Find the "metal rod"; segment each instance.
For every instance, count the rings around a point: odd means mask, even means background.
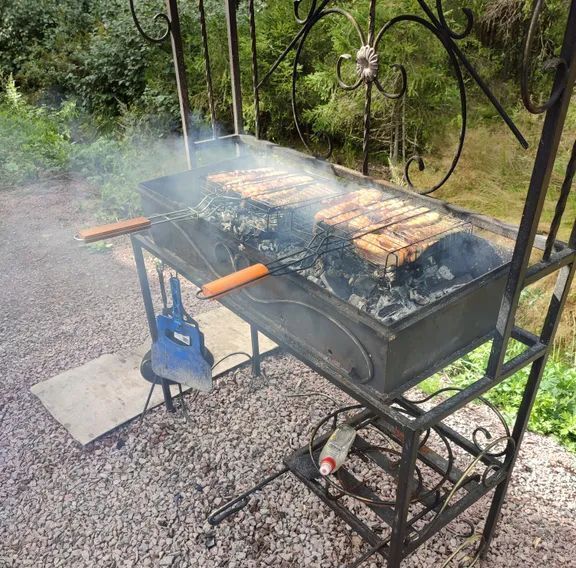
[[[192,115],[189,102],[189,96],[184,56],[183,46],[177,0],[166,0],[167,11],[170,22],[170,31],[172,51],[180,109],[186,155],[189,170],[195,166],[195,148],[192,136]]]
[[[494,496],[484,530],[483,539],[480,548],[482,555],[486,555],[493,537],[510,481],[510,474],[514,467],[528,423],[532,409],[545,368],[550,349],[548,349],[545,356],[533,362],[513,430],[512,436],[515,442],[515,449],[510,457],[509,474],[504,482],[499,485]],[[554,339],[560,320],[560,316],[567,300],[576,270],[576,262],[569,266],[563,267],[558,275],[554,292],[550,302],[545,321],[541,332],[540,341],[544,344],[549,346]],[[569,243],[573,246],[576,234],[576,223]]]
[[[551,223],[549,234],[546,243],[543,259],[545,261],[549,260],[552,252],[553,248],[566,206],[576,171],[576,140],[573,145],[570,158],[567,166],[564,180],[561,189],[559,198],[556,207],[554,217]]]
[[[372,87],[372,82],[365,85],[365,94],[364,115],[363,119],[364,121],[363,144],[363,155],[362,172],[365,176],[369,174],[369,154],[370,142],[371,120]]]
[[[458,409],[468,404],[503,380],[511,376],[534,361],[545,356],[548,346],[538,343],[511,360],[505,363],[500,374],[498,381],[487,375],[476,381],[464,390],[444,401],[414,421],[414,427],[424,430],[436,424],[447,417]]]
[[[567,248],[555,254],[547,261],[542,261],[531,266],[527,270],[524,281],[526,287],[557,271],[564,266],[573,263],[576,257],[576,252],[570,248]]]
[[[256,33],[255,12],[254,0],[249,0],[249,19],[251,43],[252,67],[252,78],[253,86],[254,108],[255,132],[255,138],[260,138],[260,96],[258,82],[258,76],[257,41]]]
[[[260,351],[258,329],[254,325],[250,324],[250,330],[252,350],[252,371],[253,375],[257,377],[261,375],[261,356]]]
[[[204,0],[198,0],[198,8],[201,27],[202,46],[205,68],[205,75],[207,87],[207,91],[213,137],[217,137],[217,129],[215,108],[212,77],[211,62],[209,53],[208,36],[205,13]]]
[[[373,87],[372,82],[367,82],[365,86],[364,117],[363,118],[364,123],[363,136],[363,156],[362,173],[367,176],[369,172],[369,154],[370,144],[371,122],[372,90]],[[371,0],[369,8],[369,26],[368,45],[373,46],[374,44],[374,39],[376,12],[376,4],[375,0]]]
[[[144,259],[142,246],[134,237],[130,237],[140,286],[150,334],[153,342],[157,342],[158,333],[156,323],[155,312],[148,278]],[[175,412],[173,401],[168,382],[162,377],[161,383],[166,409],[169,412]]]
[[[248,498],[254,493],[258,491],[276,479],[290,471],[287,466],[282,469],[267,477],[246,491],[229,501],[208,516],[207,520],[210,525],[214,526],[218,525],[227,518],[237,513],[248,504]]]
[[[420,431],[404,431],[402,452],[399,472],[398,477],[395,510],[395,518],[392,530],[387,568],[399,568],[404,555],[404,545],[407,534],[407,520],[413,487],[414,470],[419,447]]]
[[[241,87],[240,64],[238,42],[237,15],[237,4],[236,0],[225,0],[225,9],[228,34],[229,62],[230,74],[231,80],[234,129],[235,134],[242,134],[244,129],[243,124],[243,111]]]
[[[486,374],[494,378],[500,376],[521,293],[524,287],[524,281],[549,184],[561,137],[569,104],[571,100],[573,86],[576,80],[576,10],[576,2],[571,2],[566,29],[560,56],[569,65],[565,76],[563,72],[557,71],[553,91],[563,87],[563,94],[547,112],[529,186],[527,198],[523,212],[504,296],[497,322],[496,333]]]

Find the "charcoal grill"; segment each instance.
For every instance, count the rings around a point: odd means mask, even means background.
[[[480,543],[471,565],[489,550],[533,404],[576,269],[576,223],[566,245],[556,239],[576,171],[576,143],[573,148],[547,237],[538,237],[537,231],[576,78],[576,0],[571,0],[562,47],[548,68],[556,71],[549,99],[537,106],[530,95],[531,57],[544,2],[535,2],[524,49],[521,86],[522,99],[529,113],[546,113],[519,229],[427,197],[447,182],[457,168],[467,134],[467,74],[524,148],[528,144],[506,111],[457,44],[472,31],[472,12],[464,8],[465,25],[452,28],[442,3],[419,0],[416,13],[396,15],[378,30],[376,0],[368,0],[367,34],[353,14],[331,0],[293,1],[298,30],[265,73],[259,56],[255,0],[247,1],[253,104],[244,109],[239,46],[238,1],[223,0],[227,24],[234,134],[219,137],[209,54],[208,28],[203,0],[197,1],[213,140],[194,141],[177,0],[166,0],[166,14],[155,15],[154,22],[167,27],[156,36],[145,32],[130,1],[138,32],[151,43],[171,42],[189,172],[145,182],[139,188],[146,217],[108,228],[110,235],[136,229],[151,229],[131,237],[152,339],[157,334],[154,308],[143,257],[145,249],[203,289],[216,279],[257,263],[285,262],[282,269],[250,286],[219,297],[219,301],[251,323],[254,374],[259,375],[258,329],[262,331],[358,401],[358,405],[333,411],[313,431],[308,445],[285,457],[284,466],[210,515],[208,521],[216,525],[245,506],[250,496],[289,471],[370,545],[351,566],[357,567],[377,553],[393,568],[437,532],[464,515],[470,506],[493,492],[482,535],[468,521],[463,543],[448,560],[469,544]],[[432,186],[416,188],[412,173],[414,165],[425,168],[424,160],[416,154],[405,161],[404,177],[408,190],[368,178],[373,150],[371,120],[374,95],[401,101],[407,92],[408,73],[401,63],[379,61],[379,49],[389,30],[407,24],[437,38],[449,64],[460,95],[460,132],[454,156],[446,172]],[[296,130],[304,147],[310,151],[308,130],[303,124],[297,86],[305,44],[318,23],[345,16],[360,44],[356,56],[357,81],[347,84],[342,70],[354,56],[342,53],[336,63],[337,86],[345,91],[364,90],[361,174],[262,141],[261,93],[269,79],[293,54],[291,104]],[[349,244],[358,227],[319,222],[311,227],[310,218],[324,200],[320,197],[279,204],[273,182],[269,199],[246,199],[239,195],[222,195],[221,186],[209,182],[211,173],[272,165],[271,177],[279,180],[278,163],[300,174],[311,174],[315,183],[349,190],[374,188],[413,207],[436,212],[446,223],[446,235],[436,234],[419,240],[399,226],[391,230],[395,238],[367,238],[368,248]],[[419,292],[405,311],[387,305],[375,312],[369,297],[353,296],[338,286],[334,273],[316,274],[313,267],[340,254],[364,275],[373,272],[393,287],[412,280],[455,243],[490,256],[478,264],[470,277],[423,297]],[[463,389],[445,388],[417,401],[404,391],[487,339],[493,339],[485,374]],[[344,419],[358,431],[350,458],[336,479],[325,480],[318,474],[317,455],[330,432]],[[557,282],[541,330],[534,334],[518,326],[515,319],[522,290],[556,272]],[[525,367],[531,368],[513,426],[482,395]],[[465,433],[450,427],[446,419],[475,401],[486,405],[496,418],[500,433],[476,423]],[[377,478],[392,480],[393,496],[383,497],[354,468],[356,458],[375,467]],[[277,247],[269,244],[281,233],[311,254],[288,262]],[[227,226],[217,207],[244,208],[252,227]],[[224,143],[230,145],[230,158],[208,166],[198,167],[198,153],[207,154]],[[389,64],[397,73],[398,92],[390,93],[378,72]],[[511,360],[506,357],[511,338],[523,344],[523,351]],[[244,136],[245,112],[253,112],[254,137]],[[166,381],[162,381],[167,408],[172,409],[172,399]],[[455,465],[456,451],[469,460],[465,468]],[[341,248],[328,258],[325,246]],[[380,252],[372,246],[387,242]]]
[[[219,301],[255,326],[340,385],[388,396],[397,394],[429,376],[452,360],[484,342],[495,325],[509,267],[509,257],[468,282],[391,323],[381,321],[296,272],[266,279],[256,286],[234,292]],[[494,221],[484,222],[481,227],[474,224],[475,216],[444,203],[412,194],[400,188],[376,183],[370,179],[344,180],[340,177],[330,178],[333,168],[304,156],[283,157],[282,149],[270,150],[269,146],[245,138],[240,148],[243,156],[176,175],[145,182],[139,188],[145,215],[152,216],[199,205],[209,194],[218,196],[222,193],[206,179],[216,172],[243,170],[259,167],[264,163],[276,163],[279,169],[290,167],[311,172],[319,183],[331,184],[333,197],[365,187],[375,188],[382,192],[384,199],[401,198],[407,203],[405,214],[393,218],[386,224],[397,223],[414,218],[414,211],[440,211],[443,217],[452,220],[452,230],[465,231],[478,230],[484,239],[490,238],[501,243],[506,240],[503,226]],[[240,210],[251,207],[263,226],[259,235],[241,239],[204,218],[193,218],[151,227],[152,240],[143,241],[168,259],[168,263],[199,286],[253,263],[269,262],[274,259],[258,248],[262,241],[282,231],[302,243],[312,229],[304,220],[306,208],[309,220],[312,211],[330,204],[332,200],[315,197],[312,201],[304,200],[290,207],[265,206],[261,199],[248,204],[238,200],[233,206]],[[398,251],[392,250],[382,257],[383,268],[394,270]],[[222,206],[215,197],[214,208]]]

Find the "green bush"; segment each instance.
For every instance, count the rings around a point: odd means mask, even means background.
[[[9,0],[0,0],[0,75],[14,74],[17,83],[31,99],[59,103],[63,100],[75,100],[78,108],[90,111],[98,124],[107,126],[128,107],[132,113],[153,118],[167,129],[178,128],[179,121],[169,41],[160,46],[148,44],[136,31],[126,0]],[[397,87],[397,74],[389,65],[402,62],[408,70],[408,93],[404,130],[400,142],[407,154],[433,148],[445,129],[458,129],[459,93],[444,50],[435,35],[412,23],[403,23],[386,34],[379,48],[382,85],[391,92]],[[325,133],[334,138],[337,158],[353,165],[361,147],[364,104],[363,87],[351,94],[337,87],[335,67],[339,54],[350,53],[353,57],[361,43],[349,21],[335,13],[321,22],[310,34],[302,54],[297,90],[301,117],[318,148],[325,147]],[[474,0],[471,6],[479,17],[473,35],[458,43],[475,66],[504,99],[505,106],[517,97],[515,72],[507,66],[521,54],[520,37],[529,14],[522,3],[514,1],[498,3]],[[262,135],[280,143],[298,143],[290,103],[293,51],[265,85],[261,93]],[[226,29],[222,0],[206,0],[211,60],[218,123],[224,132],[231,128],[231,98],[226,45]],[[257,29],[261,77],[300,28],[294,18],[292,2],[257,1]],[[208,108],[197,6],[195,2],[179,2],[191,103],[200,130],[206,127]],[[394,138],[399,138],[395,127],[400,111],[397,105],[375,92],[373,107],[374,151],[385,165]],[[246,2],[239,2],[240,46],[246,125],[253,129],[254,118],[251,106],[251,59]],[[549,2],[540,21],[544,40],[536,61],[554,54],[553,49],[561,32],[563,1]],[[422,14],[417,0],[399,0],[377,5],[378,27],[393,16],[404,13]],[[164,31],[161,21],[154,23],[153,14],[164,9],[162,3],[136,1],[137,13],[144,28],[153,36]],[[349,0],[337,3],[355,16],[366,33],[366,5]],[[459,10],[447,10],[446,15],[456,29],[461,29],[464,20]],[[496,34],[494,23],[506,18],[513,32]],[[485,101],[474,87],[469,96]],[[494,110],[485,104],[487,118],[495,116]],[[346,64],[348,76],[354,74],[354,64]]]
[[[2,186],[10,186],[37,178],[66,170],[69,162],[71,146],[69,123],[75,113],[74,104],[67,104],[57,111],[51,111],[43,107],[30,106],[16,89],[13,80],[9,80],[0,103],[0,133],[0,173]]]
[[[529,429],[534,432],[555,437],[565,446],[576,452],[576,368],[572,363],[558,356],[549,358],[529,422]],[[492,343],[487,343],[477,349],[447,368],[442,376],[436,376],[422,383],[421,387],[425,392],[430,393],[444,386],[465,387],[484,374]],[[515,418],[529,374],[529,367],[522,370],[485,393],[485,397],[501,409],[510,422]],[[526,347],[520,343],[512,340],[507,355],[508,359],[520,354]]]
[[[10,79],[5,87],[5,91],[0,100],[0,129],[4,135],[0,137],[0,174],[3,187],[10,187],[56,174],[78,173],[100,189],[103,216],[125,217],[135,213],[139,207],[136,191],[137,184],[145,179],[167,174],[184,169],[186,165],[181,139],[163,137],[146,122],[127,112],[121,118],[122,127],[115,133],[104,136],[90,126],[90,117],[79,111],[73,103],[68,103],[56,110],[27,103]]]

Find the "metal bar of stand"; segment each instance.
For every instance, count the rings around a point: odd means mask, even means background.
[[[152,342],[156,341],[158,336],[156,322],[155,311],[145,264],[142,247],[139,241],[132,236],[131,241],[140,287]],[[161,386],[163,392],[165,405],[168,412],[175,412],[172,396],[168,382],[162,378]]]
[[[284,467],[284,468],[265,478],[254,486],[226,503],[221,507],[209,515],[207,519],[208,523],[213,526],[217,526],[227,518],[237,513],[248,504],[248,498],[254,493],[258,491],[273,481],[290,471],[288,467]]]
[[[252,371],[253,375],[257,377],[261,375],[261,358],[259,342],[258,329],[254,325],[250,324],[250,328],[252,351]]]
[[[404,442],[402,449],[400,468],[398,474],[398,478],[395,509],[395,518],[392,530],[388,560],[387,564],[388,568],[399,568],[404,556],[404,545],[406,540],[408,523],[407,522],[413,487],[415,465],[419,448],[420,431],[411,431],[405,429],[403,438]]]
[[[513,470],[529,420],[532,409],[544,371],[549,353],[533,363],[520,406],[512,434],[515,442],[515,448],[511,457],[509,471]],[[562,312],[568,297],[576,269],[576,262],[570,266],[563,268],[558,276],[554,293],[551,300],[541,336],[541,341],[550,344],[554,337],[560,320],[559,316]],[[508,488],[511,476],[509,474],[507,479],[499,485],[495,493],[485,525],[482,542],[480,546],[481,554],[485,556],[492,540]],[[576,233],[576,224],[575,222],[571,240],[573,246]]]
[[[181,31],[177,0],[165,0],[170,24],[170,32],[172,52],[176,79],[184,141],[188,167],[190,169],[194,167],[196,162],[195,157],[195,149],[192,136],[192,114],[189,101],[189,95],[183,45]]]
[[[243,120],[243,111],[240,70],[239,47],[237,21],[237,4],[236,0],[225,0],[225,11],[228,34],[228,46],[230,75],[232,90],[232,102],[233,108],[234,130],[235,134],[242,134],[244,129]]]
[[[570,249],[566,249],[556,254],[552,255],[548,261],[543,261],[535,264],[528,268],[524,282],[526,287],[557,271],[561,268],[573,262],[576,257],[576,253]]]

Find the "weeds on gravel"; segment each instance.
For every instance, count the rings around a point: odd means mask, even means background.
[[[34,107],[24,100],[16,88],[14,81],[11,77],[6,83],[0,103],[0,173],[2,186],[13,186],[39,177],[40,172],[46,176],[62,172],[68,165],[71,143],[70,131],[67,125],[74,114],[74,105],[66,104],[56,111],[50,111],[43,107]]]
[[[529,422],[529,429],[534,432],[546,435],[551,435],[573,452],[576,452],[576,367],[570,362],[555,353],[548,362]],[[422,390],[429,394],[445,386],[465,387],[482,376],[485,370],[492,343],[486,343],[446,369],[442,375],[437,375],[421,384]],[[501,410],[509,421],[515,417],[529,373],[529,366],[487,392],[485,396]],[[507,355],[507,360],[519,354],[526,348],[520,343],[512,340]]]
[[[186,167],[183,150],[177,137],[160,136],[156,129],[128,111],[115,123],[113,132],[103,134],[101,130],[93,125],[90,117],[80,112],[73,102],[65,103],[57,109],[29,104],[21,95],[11,77],[3,86],[3,91],[0,96],[0,174],[2,187],[14,187],[24,183],[63,174],[77,174],[93,183],[100,193],[103,217],[125,217],[137,212],[139,204],[136,191],[137,184],[143,180],[182,170]]]

